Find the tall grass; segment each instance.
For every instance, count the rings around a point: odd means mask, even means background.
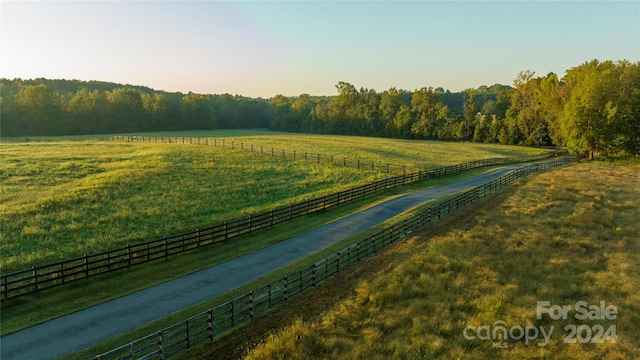
[[[394,358],[414,359],[493,358],[631,359],[640,357],[640,240],[640,223],[636,212],[640,203],[640,166],[617,166],[597,164],[584,164],[539,175],[510,193],[501,204],[483,211],[471,221],[462,222],[448,231],[431,238],[426,233],[413,238],[392,263],[380,266],[382,273],[366,277],[356,286],[355,293],[312,321],[294,321],[282,331],[270,335],[247,355],[247,359],[293,358],[377,359]],[[508,340],[505,348],[495,348],[491,341],[465,338],[463,331],[468,326],[491,326],[500,319],[509,325],[555,327],[550,342],[545,346],[538,346],[538,342]],[[613,320],[579,320],[574,318],[575,311],[570,312],[567,320],[537,319],[536,312],[537,301],[548,301],[553,304],[574,306],[580,300],[599,306],[601,300],[616,307],[619,315]],[[563,327],[570,324],[616,326],[617,342],[567,344],[563,341],[568,332]]]

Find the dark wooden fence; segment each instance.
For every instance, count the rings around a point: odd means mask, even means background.
[[[218,243],[262,229],[271,227],[319,211],[360,199],[393,188],[425,180],[449,175],[484,166],[532,161],[552,156],[553,152],[534,156],[509,158],[499,158],[479,160],[432,170],[425,170],[399,176],[390,177],[364,185],[355,187],[328,195],[242,218],[223,222],[209,227],[123,247],[116,249],[63,261],[0,275],[0,296],[2,301],[28,295],[36,295],[43,290],[67,284],[75,281],[164,258],[187,251]]]
[[[97,356],[93,360],[130,359],[167,359],[202,343],[213,343],[217,336],[233,328],[253,323],[256,317],[271,309],[288,303],[289,299],[320,284],[327,279],[337,276],[345,269],[358,263],[403,238],[412,232],[478,200],[497,191],[516,180],[534,173],[566,165],[578,158],[564,158],[549,162],[530,165],[507,174],[498,179],[459,194],[450,199],[427,208],[415,215],[365,238],[313,264],[260,288],[251,291],[233,300],[217,306],[158,332]]]

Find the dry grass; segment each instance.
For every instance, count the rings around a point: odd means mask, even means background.
[[[319,316],[283,321],[284,330],[273,332],[247,354],[246,359],[292,358],[297,359],[324,358],[348,359],[491,358],[635,359],[640,357],[640,244],[640,223],[637,210],[640,204],[640,165],[622,166],[598,164],[583,164],[539,175],[509,193],[503,194],[504,202],[482,211],[471,220],[463,220],[449,230],[432,236],[427,231],[394,250],[394,258],[379,266],[376,276],[363,276],[352,294]],[[500,319],[510,328],[514,326],[536,326],[554,330],[547,346],[538,346],[541,337],[526,344],[523,340],[507,340],[505,349],[494,348],[491,340],[468,339],[463,335],[466,326],[492,326]],[[568,332],[564,327],[570,324],[602,325],[606,329],[615,324],[617,342],[567,344],[563,341]],[[577,320],[574,306],[579,300],[595,305],[603,301],[618,308],[618,317],[613,320]],[[536,318],[537,301],[548,301],[552,304],[573,306],[567,319]]]

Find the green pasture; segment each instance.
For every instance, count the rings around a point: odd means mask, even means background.
[[[290,161],[264,155],[204,145],[56,141],[56,142],[4,143],[0,146],[1,216],[3,221],[0,264],[6,272],[80,256],[186,231],[334,192],[381,178],[385,174],[300,161]],[[484,158],[538,154],[542,149],[493,145],[398,140],[358,137],[291,135],[252,130],[219,131],[184,132],[145,134],[155,136],[216,136],[232,135],[232,141],[260,144],[303,152],[309,151],[353,159],[358,158],[412,168],[431,168]]]
[[[496,144],[485,144],[462,142],[448,142],[349,136],[300,134],[264,131],[260,130],[212,130],[210,131],[192,131],[147,133],[129,134],[138,136],[162,137],[225,138],[225,146],[230,147],[232,141],[239,147],[241,143],[258,147],[262,146],[266,149],[273,148],[280,150],[295,151],[301,155],[305,153],[332,156],[338,164],[342,158],[354,160],[359,159],[367,163],[374,162],[378,167],[387,164],[394,166],[406,166],[407,170],[417,170],[434,168],[476,160],[490,158],[534,155],[550,151],[546,149]]]
[[[330,193],[382,178],[382,174],[328,166],[305,162],[290,161],[234,150],[203,146],[177,146],[173,144],[132,144],[97,142],[57,142],[53,143],[4,143],[0,148],[0,162],[2,237],[0,244],[0,264],[5,272],[70,258],[182,232]]]
[[[368,163],[372,161],[376,164],[388,164],[396,166],[405,166],[409,169],[414,170],[429,169],[481,159],[504,157],[536,155],[548,151],[547,149],[489,144],[465,143],[393,139],[366,137],[323,135],[291,134],[287,135],[273,135],[235,136],[228,139],[233,141],[286,150],[295,150],[299,153],[321,154],[328,156],[333,156],[337,159],[344,157],[348,159],[361,159]]]
[[[535,155],[549,151],[548,149],[496,144],[486,144],[463,142],[449,142],[418,140],[409,140],[367,137],[330,135],[317,135],[276,132],[260,129],[249,130],[211,130],[109,134],[90,136],[73,136],[38,138],[52,141],[90,138],[105,139],[111,136],[134,136],[174,138],[224,138],[227,148],[233,141],[238,147],[241,142],[246,145],[290,151],[295,151],[302,156],[303,153],[331,156],[338,162],[343,158],[354,160],[359,159],[367,163],[373,162],[378,166],[389,164],[393,166],[406,166],[408,171],[434,168],[481,159],[504,157]]]

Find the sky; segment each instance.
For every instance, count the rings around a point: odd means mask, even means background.
[[[390,1],[133,1],[15,2],[2,0],[0,4],[0,77],[30,79],[34,78],[96,80],[143,86],[171,92],[238,95],[267,98],[277,95],[336,95],[336,83],[343,81],[355,86],[384,91],[392,87],[411,91],[428,86],[456,91],[497,83],[511,85],[519,71],[530,70],[540,77],[552,72],[562,77],[567,69],[593,59],[640,61],[640,1]]]

